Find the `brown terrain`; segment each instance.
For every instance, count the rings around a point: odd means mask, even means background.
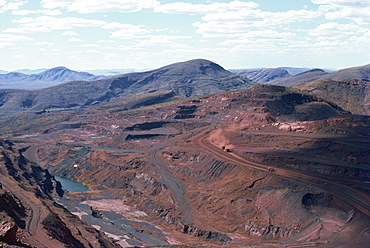
[[[52,196],[57,195],[62,196],[63,194],[60,184],[55,181],[48,171],[34,164],[27,161],[15,148],[14,144],[8,141],[0,141],[1,158],[0,167],[0,204],[1,208],[0,217],[0,247],[112,247],[120,247],[109,239],[101,232],[82,222],[54,200]]]
[[[363,115],[370,115],[370,81],[365,81],[357,79],[345,79],[340,81],[328,80],[318,80],[310,82],[304,82],[294,86],[296,88],[309,92],[313,94],[324,98],[351,112],[352,114]]]
[[[317,97],[279,86],[256,85],[253,89],[179,100],[127,110],[127,105],[117,102],[66,112],[46,112],[28,115],[29,120],[45,120],[59,113],[69,120],[49,125],[39,132],[10,137],[2,143],[1,190],[3,206],[13,206],[2,210],[1,230],[9,230],[4,234],[0,233],[0,246],[47,247],[132,247],[137,246],[160,247],[198,247],[367,247],[370,237],[370,197],[369,193],[370,161],[370,119],[366,116],[353,116],[336,105]],[[89,189],[84,192],[62,191],[51,175],[56,175],[84,183]]]
[[[73,111],[31,114],[27,117],[30,121],[50,119],[51,115],[68,116],[68,121],[50,124],[38,132],[6,137],[15,144],[3,141],[4,166],[0,167],[3,199],[8,193],[19,208],[24,207],[24,211],[7,211],[0,224],[4,226],[18,226],[18,233],[10,239],[0,233],[0,244],[22,244],[26,247],[59,246],[63,243],[68,247],[108,247],[116,245],[123,247],[196,247],[367,247],[370,240],[370,156],[370,119],[366,116],[353,116],[336,105],[314,96],[280,86],[257,85],[252,89],[184,99],[132,109],[119,101]],[[88,192],[62,192],[50,174],[81,182],[88,187]],[[44,189],[31,182],[38,176],[44,179]],[[15,162],[9,167],[9,161],[22,161],[23,169]],[[64,226],[67,235],[60,235],[60,226]],[[19,187],[19,191],[10,191],[10,187]]]

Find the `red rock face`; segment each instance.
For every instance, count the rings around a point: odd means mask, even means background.
[[[1,183],[0,192],[0,246],[12,245],[24,247],[91,247],[90,245],[95,242],[103,243],[107,247],[118,247],[101,233],[82,223],[74,216],[52,199],[57,184],[47,170],[29,162],[21,155],[16,150],[11,142],[7,141],[0,141],[1,160],[0,161],[0,179]]]

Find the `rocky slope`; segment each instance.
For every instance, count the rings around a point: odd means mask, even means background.
[[[267,68],[265,69],[261,69],[241,70],[230,70],[238,75],[242,75],[253,80],[262,84],[270,83],[273,84],[273,82],[286,78],[294,76],[287,71],[287,70],[279,68]]]
[[[46,109],[56,109],[75,108],[103,102],[108,102],[113,99],[120,97],[170,90],[174,92],[177,96],[187,97],[211,94],[233,90],[250,88],[257,83],[248,79],[225,70],[220,66],[210,61],[198,59],[166,66],[149,72],[133,73],[125,74],[107,79],[90,82],[84,81],[75,81],[44,89],[32,91],[12,90],[0,90],[0,112],[28,111],[34,111]]]
[[[354,67],[353,67],[340,70],[337,72],[326,75],[321,78],[321,79],[326,80],[333,80],[337,81],[349,79],[357,79],[365,81],[370,81],[370,64],[367,65]]]
[[[48,171],[38,166],[27,161],[15,148],[11,142],[0,140],[0,147],[1,154],[0,165],[0,247],[7,247],[96,247],[119,247],[108,238],[98,231],[82,222],[60,205],[54,201],[52,195],[55,194],[64,195],[60,185],[53,178]]]
[[[319,80],[311,82],[307,82],[301,83],[293,87],[303,90],[324,98],[351,112],[352,114],[365,115],[370,115],[370,82],[356,79],[348,79],[346,80],[337,81],[331,80]]]
[[[289,78],[287,78],[277,81],[273,82],[273,84],[287,86],[287,87],[291,87],[301,82],[308,82],[316,80],[328,74],[328,73],[321,69],[313,69],[308,71],[307,71],[293,76]]]

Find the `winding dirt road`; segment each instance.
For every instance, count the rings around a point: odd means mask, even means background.
[[[167,186],[173,193],[175,197],[179,207],[180,211],[184,214],[185,220],[188,224],[194,223],[194,217],[191,212],[190,202],[185,195],[185,191],[180,180],[176,177],[168,170],[168,166],[167,162],[162,160],[158,155],[159,152],[166,147],[171,147],[175,146],[175,143],[181,140],[185,139],[190,136],[193,137],[197,137],[204,132],[205,128],[199,128],[191,131],[185,132],[172,138],[158,144],[149,149],[149,157],[150,161],[154,164],[161,176],[161,182]]]
[[[332,177],[312,174],[283,168],[274,168],[274,174],[299,181],[308,184],[312,184],[338,197],[368,216],[370,216],[370,195],[367,194],[353,187],[353,182],[349,182],[347,180],[336,177]],[[198,144],[202,147],[210,152],[217,157],[225,159],[234,163],[269,173],[271,166],[269,166],[249,161],[241,157],[234,153],[224,151],[208,141],[208,134],[198,139]]]

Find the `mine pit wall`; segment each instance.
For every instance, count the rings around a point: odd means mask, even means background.
[[[204,220],[201,225],[208,225],[218,231],[229,232],[235,230],[243,236],[256,240],[268,242],[291,242],[296,243],[298,238],[304,242],[312,240],[319,243],[332,242],[331,237],[337,235],[325,226],[325,218],[332,213],[341,217],[338,224],[341,229],[346,224],[354,212],[352,207],[336,197],[332,195],[314,187],[295,183],[276,176],[272,173],[263,172],[246,167],[208,157],[200,160],[195,159],[196,155],[173,149],[166,151],[167,160],[175,165],[171,167],[172,172],[185,183],[192,181],[185,187],[192,203],[192,208],[197,210],[196,219],[209,218],[213,221]],[[220,216],[231,218],[233,223],[222,220]],[[231,181],[237,183],[238,187],[229,188]],[[324,236],[330,232],[330,237]],[[218,192],[213,194],[207,192]]]
[[[270,166],[283,168],[294,169],[307,172],[314,173],[318,173],[322,175],[331,176],[343,176],[351,178],[361,179],[366,180],[370,177],[370,169],[353,168],[341,166],[331,165],[316,162],[312,162],[275,155],[263,154],[254,153],[250,152],[239,153],[243,158],[256,163],[264,164]]]
[[[26,160],[23,156],[20,151],[13,149],[13,143],[0,140],[0,209],[0,247],[51,247],[51,243],[57,247],[95,247],[91,244],[100,243],[104,247],[119,247],[100,232],[86,225],[60,205],[52,199],[56,192],[63,192],[61,185],[56,182],[48,171]],[[1,233],[5,231],[5,236]],[[11,226],[9,230],[9,223]]]
[[[86,180],[98,168],[103,171],[102,177],[98,176],[100,186],[122,190],[131,198],[130,202],[156,219],[160,217],[162,222],[168,224],[180,232],[213,242],[228,243],[230,239],[224,232],[224,226],[216,224],[205,225],[201,227],[184,221],[176,206],[172,206],[164,203],[169,190],[157,180],[152,166],[147,161],[133,160],[124,166],[111,164],[103,157],[95,157],[90,161],[90,150],[85,148],[76,150],[59,165],[55,167],[60,173],[74,179],[86,177]],[[259,213],[255,205],[256,197],[253,192],[276,192],[281,190],[282,186],[276,186],[271,180],[276,180],[285,187],[289,187],[278,179],[271,173],[260,172],[252,169],[213,159],[191,160],[196,162],[192,165],[186,152],[180,152],[177,157],[177,153],[171,157],[177,164],[183,161],[186,165],[176,166],[172,171],[177,177],[182,179],[188,177],[191,184],[196,185],[204,183],[215,189],[219,190],[224,186],[222,181],[233,176],[235,181],[242,180],[246,187],[242,191],[243,208],[246,209],[246,204],[251,211],[235,217],[240,219],[237,227],[240,233],[262,240],[286,240],[296,235],[300,230],[294,227],[292,223],[300,223],[304,229],[305,222],[279,223],[275,219],[271,223],[258,221]],[[298,200],[294,203],[300,214],[309,216],[303,218],[310,219],[314,214],[303,204],[303,196],[311,191],[305,189],[295,196]],[[219,211],[234,211],[235,205],[230,202],[219,206]],[[264,210],[271,216],[285,216],[278,210],[273,210],[279,212],[269,212],[271,210]],[[79,159],[79,170],[70,165]],[[215,197],[221,199],[229,197],[224,193]],[[281,162],[281,158],[277,157],[270,160]],[[111,171],[112,176],[107,176],[106,171]],[[209,216],[214,219],[218,213]],[[193,209],[198,209],[195,205],[191,205]],[[255,159],[263,160],[263,156]],[[196,188],[195,190],[201,191],[204,189]],[[295,161],[298,167],[300,162]],[[194,202],[198,199],[190,199]],[[126,173],[130,171],[130,176]]]
[[[226,202],[230,201],[230,204],[213,205],[210,210],[206,203],[196,206],[192,206],[202,213],[212,214],[209,217],[215,219],[214,212],[215,211],[220,215],[224,215],[222,208],[229,212],[233,212],[237,209],[247,209],[251,210],[241,214],[240,212],[237,217],[238,221],[230,226],[224,226],[225,223],[221,220],[214,220],[213,225],[217,230],[226,230],[238,229],[240,233],[262,240],[285,240],[296,234],[299,230],[287,223],[280,225],[274,225],[265,221],[260,221],[258,216],[260,210],[256,209],[255,202],[255,197],[260,193],[260,186],[262,186],[274,176],[269,174],[215,159],[211,159],[205,162],[201,167],[191,169],[187,167],[175,167],[173,172],[177,175],[192,175],[195,185],[204,185],[205,189],[209,187],[216,191],[227,191],[231,189],[224,189],[222,185],[224,178],[234,178],[235,181],[239,181],[243,186],[239,190],[242,195],[236,196],[236,202],[230,194],[225,195],[209,196],[213,198],[221,197],[220,202]],[[198,194],[195,193],[190,199],[194,202],[199,202],[200,198],[196,199]],[[186,224],[184,228],[180,228],[182,231],[193,230],[193,227],[186,228]],[[203,198],[208,196],[201,191],[198,197]],[[225,242],[224,236],[215,235],[216,237],[221,238],[220,242]],[[299,205],[297,208],[300,208],[301,197],[298,196],[297,201]],[[274,192],[276,188],[271,188],[270,191]],[[170,220],[169,216],[165,216],[166,220]],[[271,217],[272,222],[276,222],[273,217]],[[197,189],[192,189],[197,193]],[[265,209],[261,211],[269,211]],[[273,214],[279,215],[277,212]],[[299,195],[304,195],[304,192]],[[305,212],[304,208],[301,209]],[[248,199],[243,199],[245,197]]]

